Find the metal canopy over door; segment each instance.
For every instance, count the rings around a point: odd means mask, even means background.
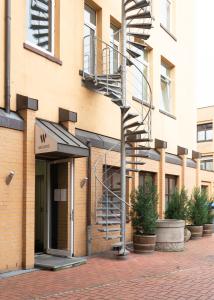
[[[49,254],[63,256],[73,256],[73,176],[73,170],[74,164],[73,159],[69,160],[48,162],[48,210],[47,243],[47,253]]]

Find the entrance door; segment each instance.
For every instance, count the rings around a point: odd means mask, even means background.
[[[73,208],[73,162],[68,162],[56,161],[48,164],[48,224],[47,229],[48,233],[47,244],[47,252],[50,254],[64,256],[73,256],[73,220],[72,216]]]

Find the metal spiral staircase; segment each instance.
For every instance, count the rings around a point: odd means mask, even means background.
[[[112,249],[117,251],[118,255],[124,256],[128,253],[125,240],[126,222],[128,219],[130,205],[126,199],[126,183],[134,174],[140,171],[139,166],[145,165],[143,159],[148,156],[148,151],[151,147],[151,113],[152,95],[151,88],[148,81],[143,72],[143,67],[138,60],[142,52],[146,47],[143,41],[148,39],[150,35],[148,31],[152,28],[151,5],[150,0],[122,0],[122,27],[120,31],[122,38],[122,50],[115,49],[114,45],[109,45],[97,37],[89,35],[84,37],[84,58],[83,81],[86,87],[107,97],[120,108],[121,114],[121,141],[109,149],[97,159],[94,167],[96,204],[95,211],[95,224],[99,233],[98,236],[92,236],[92,240],[100,237],[109,240],[115,240],[118,242],[112,245]],[[112,153],[120,148],[120,156],[117,163],[111,164],[111,157]],[[137,102],[133,100],[134,88],[136,88],[136,82],[138,90],[140,88],[141,96]],[[115,56],[118,63],[117,71],[111,71],[116,68],[111,65],[115,63]]]

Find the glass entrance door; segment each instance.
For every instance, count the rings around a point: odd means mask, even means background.
[[[65,256],[72,256],[73,252],[73,229],[72,231],[73,225],[72,215],[73,207],[73,162],[62,162],[53,162],[49,163],[48,170],[48,236],[48,240],[47,251],[49,254]]]

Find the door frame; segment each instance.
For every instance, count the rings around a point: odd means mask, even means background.
[[[46,244],[46,250],[47,254],[48,254],[65,257],[72,257],[74,254],[74,159],[72,158],[70,159],[64,159],[52,161],[47,162],[47,216],[46,237],[47,235]],[[68,201],[70,201],[70,209],[69,213],[70,217],[69,216],[70,222],[70,245],[69,250],[65,250],[55,249],[50,248],[50,244],[51,216],[51,196],[50,198],[51,193],[50,172],[50,168],[52,164],[56,164],[65,163],[65,162],[70,163],[68,168],[70,172],[69,171],[70,187],[70,191],[68,195]]]

